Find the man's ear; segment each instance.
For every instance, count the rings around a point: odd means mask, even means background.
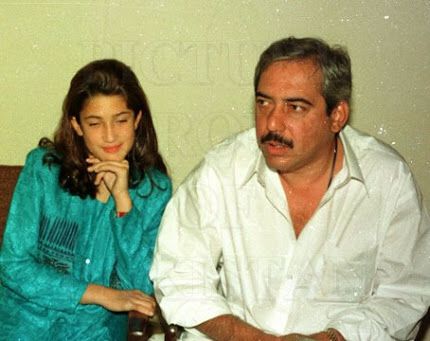
[[[79,136],[83,136],[83,132],[80,125],[77,121],[76,117],[74,115],[70,121],[72,127]]]
[[[349,104],[345,101],[340,101],[333,109],[330,115],[331,127],[332,132],[334,133],[338,133],[346,124],[348,120],[349,116]]]
[[[142,111],[139,111],[135,118],[134,123],[134,129],[136,130],[138,126],[142,116]]]

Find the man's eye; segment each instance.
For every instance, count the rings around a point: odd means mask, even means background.
[[[127,123],[128,121],[128,119],[120,119],[116,120],[116,122],[122,124],[123,123]]]
[[[259,106],[264,106],[268,104],[268,101],[264,99],[258,98],[257,97],[256,102]]]
[[[95,127],[99,125],[101,123],[97,122],[90,122],[87,124],[91,127]]]
[[[292,111],[297,112],[301,112],[305,111],[305,108],[303,106],[299,105],[290,104],[289,106]]]

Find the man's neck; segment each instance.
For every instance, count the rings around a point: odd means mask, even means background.
[[[339,140],[337,153],[333,151],[331,155],[326,154],[326,161],[321,163],[316,167],[308,167],[298,172],[294,172],[280,175],[281,183],[287,200],[289,212],[297,239],[303,229],[314,214],[327,190],[332,178],[339,172],[342,167],[343,159],[343,149]]]
[[[324,157],[316,161],[311,165],[307,165],[294,171],[279,174],[283,188],[285,189],[292,190],[299,190],[323,187],[327,189],[333,177],[339,172],[342,167],[343,161],[343,147],[339,138],[335,145],[326,151]]]

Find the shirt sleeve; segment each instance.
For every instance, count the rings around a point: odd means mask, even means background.
[[[38,256],[38,241],[39,227],[42,215],[41,208],[42,196],[49,190],[44,186],[50,186],[44,182],[44,176],[55,176],[49,172],[41,171],[42,163],[42,154],[40,149],[29,154],[25,165],[19,177],[11,204],[0,254],[0,278],[2,285],[6,287],[22,298],[31,301],[40,306],[60,311],[73,312],[79,304],[81,297],[86,289],[87,283],[78,280],[68,273],[59,271],[42,263]]]
[[[155,241],[163,212],[172,192],[170,180],[166,176],[154,186],[148,196],[141,195],[138,191],[133,198],[133,209],[124,216],[119,218],[112,212],[111,216],[116,254],[117,262],[116,269],[121,285],[122,289],[137,289],[142,290],[149,295],[153,295],[153,287],[149,277],[149,271],[152,264],[154,247]]]
[[[381,248],[378,258],[373,294],[366,301],[353,308],[344,310],[333,316],[329,326],[338,330],[349,340],[412,340],[418,330],[417,322],[425,313],[430,303],[430,219],[415,187],[410,174],[398,188],[397,198]]]
[[[162,221],[156,247],[153,266],[150,275],[154,282],[156,297],[168,323],[173,323],[186,327],[193,327],[214,317],[225,314],[232,314],[223,296],[218,289],[220,280],[217,270],[217,265],[221,256],[221,245],[217,229],[218,218],[222,216],[222,210],[221,185],[215,173],[208,167],[203,165],[191,174],[182,186],[181,185],[168,205]]]

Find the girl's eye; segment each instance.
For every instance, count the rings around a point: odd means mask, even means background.
[[[128,121],[128,119],[119,119],[115,122],[120,123],[127,123]]]
[[[91,127],[95,127],[99,125],[101,123],[97,122],[91,122],[87,124]]]

